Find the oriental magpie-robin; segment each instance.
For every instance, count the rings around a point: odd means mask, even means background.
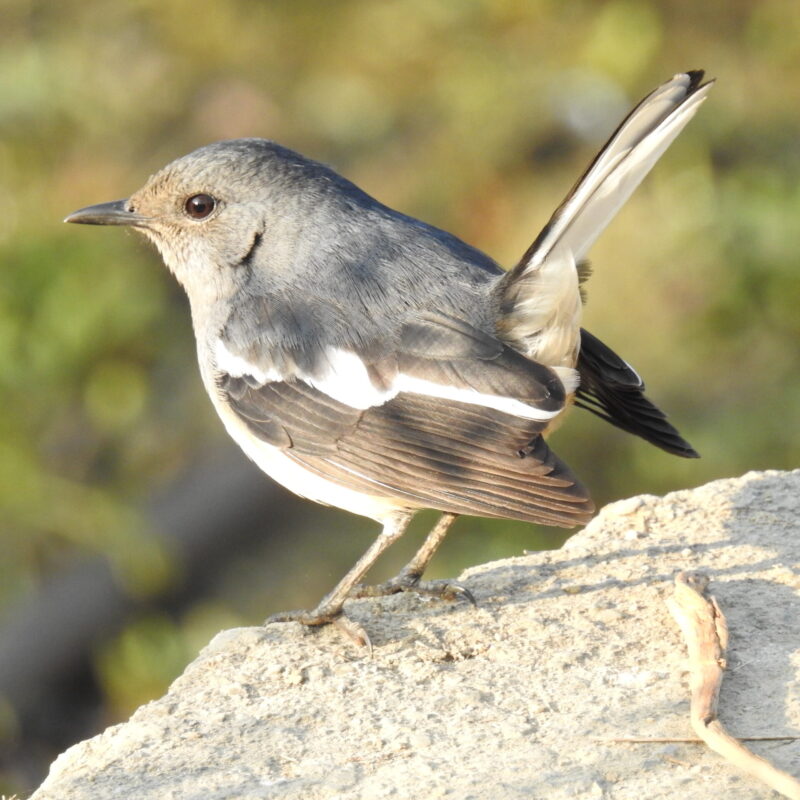
[[[585,258],[591,245],[703,102],[711,86],[697,70],[677,75],[650,94],[628,115],[513,270],[504,272],[491,258],[448,233],[387,208],[329,168],[268,140],[244,139],[210,144],[167,165],[128,199],[84,208],[67,217],[67,222],[131,226],[152,240],[189,297],[203,383],[227,430],[244,452],[270,476],[301,496],[372,518],[383,524],[382,533],[354,567],[314,610],[275,615],[272,620],[297,620],[310,626],[334,621],[360,640],[368,641],[364,631],[341,614],[348,595],[413,590],[448,596],[471,594],[454,582],[420,583],[422,572],[457,514],[508,518],[567,528],[587,522],[594,508],[587,491],[544,441],[547,433],[572,402],[678,456],[697,455],[643,393],[644,383],[630,365],[580,325]],[[415,512],[426,507],[444,512],[417,555],[395,579],[370,591],[358,584],[380,553],[403,533]]]

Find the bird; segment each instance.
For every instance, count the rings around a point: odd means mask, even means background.
[[[332,169],[267,139],[245,138],[208,144],[166,165],[127,199],[82,208],[66,217],[65,222],[130,227],[148,237],[188,296],[202,382],[229,435],[264,472],[299,496],[373,519],[381,525],[380,533],[357,563],[313,609],[276,613],[267,622],[296,621],[312,627],[333,623],[359,643],[369,645],[367,630],[343,612],[347,598],[411,591],[475,603],[469,588],[453,580],[421,581],[424,570],[458,515],[500,518],[571,528],[587,523],[595,509],[588,490],[548,445],[547,437],[572,405],[580,407],[674,455],[691,458],[698,455],[644,393],[644,382],[631,365],[581,325],[590,247],[705,100],[713,84],[697,69],[677,74],[650,93],[628,114],[515,266],[507,271],[487,255],[449,233],[387,207]],[[395,578],[370,588],[361,581],[378,557],[405,532],[413,516],[423,508],[442,512],[417,553]]]

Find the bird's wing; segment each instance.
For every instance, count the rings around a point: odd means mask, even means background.
[[[581,328],[581,347],[577,366],[580,377],[580,384],[576,394],[575,405],[586,409],[621,429],[634,434],[670,453],[694,459],[699,455],[667,420],[665,414],[644,396],[644,382],[632,367],[596,337]]]
[[[546,445],[540,434],[565,405],[564,385],[553,371],[532,362],[489,335],[458,319],[430,313],[405,324],[390,353],[371,361],[355,351],[331,347],[308,362],[323,365],[312,374],[298,370],[290,375],[277,374],[267,361],[249,365],[223,336],[217,347],[218,388],[232,411],[247,425],[251,433],[317,475],[345,487],[373,495],[401,498],[412,507],[427,507],[458,513],[518,519],[567,527],[587,522],[594,508],[585,489]]]

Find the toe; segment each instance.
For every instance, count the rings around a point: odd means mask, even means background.
[[[319,626],[334,622],[336,618],[341,612],[333,613],[327,613],[316,610],[311,611],[303,610],[294,610],[296,611],[280,612],[269,616],[265,622],[267,624],[287,622],[291,622],[295,621],[307,626]]]
[[[448,600],[464,599],[474,606],[478,606],[473,594],[466,586],[454,581],[443,580],[441,581],[431,581],[419,583],[410,590],[426,595]]]

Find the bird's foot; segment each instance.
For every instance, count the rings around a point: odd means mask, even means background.
[[[375,585],[356,585],[348,596],[354,598],[361,598],[387,596],[403,592],[414,592],[418,594],[451,601],[459,599],[466,599],[472,606],[477,606],[475,598],[471,591],[463,585],[455,581],[443,580],[421,581],[419,574],[411,572],[401,572],[399,575],[383,583]]]
[[[333,625],[359,646],[366,647],[370,655],[372,654],[372,646],[369,636],[361,624],[345,616],[341,608],[331,609],[322,605],[311,611],[303,610],[276,613],[267,618],[265,624],[288,622],[297,622],[309,627],[315,627],[329,624]]]

